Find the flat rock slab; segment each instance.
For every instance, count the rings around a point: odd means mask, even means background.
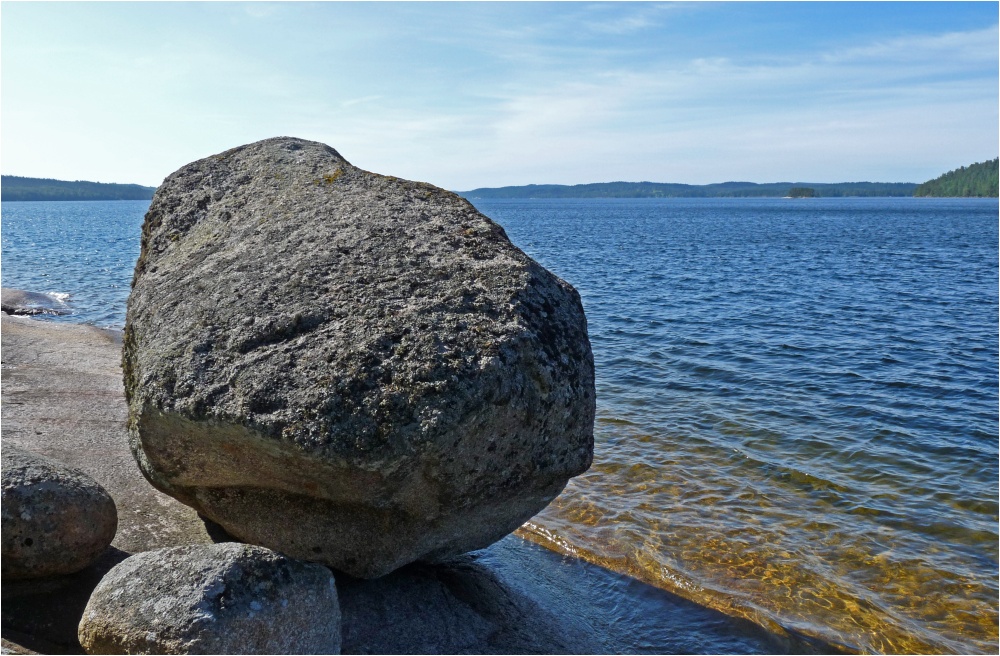
[[[128,449],[127,412],[122,382],[120,333],[83,325],[58,323],[2,315],[2,437],[4,444],[12,444],[82,470],[99,483],[117,501],[119,526],[113,546],[126,553],[211,541],[195,511],[148,485]]]
[[[36,578],[74,573],[95,562],[111,543],[117,529],[117,515],[114,501],[98,483],[81,471],[22,449],[12,444],[6,444],[2,450],[2,558],[0,566],[4,580]]]
[[[358,577],[379,577],[408,562],[440,560],[496,542],[543,508],[592,460],[595,397],[593,361],[580,294],[514,246],[500,227],[459,196],[434,186],[362,171],[324,144],[293,138],[275,138],[239,147],[182,167],[160,185],[144,220],[141,251],[128,304],[123,353],[132,452],[149,480],[243,540],[328,565]]]
[[[96,588],[84,612],[79,629],[79,640],[87,653],[172,654],[340,654],[341,620],[334,577],[326,567],[289,558],[261,547],[232,543],[160,549],[132,556],[113,568]]]

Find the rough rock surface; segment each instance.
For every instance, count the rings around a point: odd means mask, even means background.
[[[279,137],[241,147],[182,167],[161,184],[146,216],[127,317],[123,357],[131,446],[142,471],[155,486],[188,504],[242,540],[334,566],[356,576],[375,578],[413,560],[435,560],[488,545],[517,527],[555,498],[569,478],[589,468],[593,451],[594,389],[593,361],[579,294],[512,245],[502,229],[460,197],[435,187],[362,171],[324,144]]]
[[[326,567],[295,560],[257,546],[227,543],[218,545],[179,547],[134,555],[113,568],[96,588],[86,608],[79,629],[80,643],[88,653],[293,654],[340,654],[341,638],[341,618],[334,579]]]
[[[9,444],[4,444],[2,451],[2,557],[0,565],[4,579],[25,579],[67,574],[79,571],[96,561],[114,539],[117,527],[117,514],[114,501],[99,484],[83,472]]]

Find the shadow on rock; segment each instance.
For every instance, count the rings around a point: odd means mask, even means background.
[[[478,562],[475,556],[463,556],[443,564],[412,564],[377,580],[360,580],[338,572],[337,579],[343,622],[343,654],[422,654],[445,653],[457,654],[520,653],[595,653],[595,645],[586,644],[570,618],[558,618],[525,595],[507,585],[487,566]]]
[[[536,601],[505,583],[497,573],[472,554],[454,558],[443,564],[415,563],[375,580],[360,579],[335,570],[342,617],[342,654],[442,654],[595,653],[597,647],[580,638],[582,632],[569,621],[544,610]],[[215,522],[201,516],[210,537],[217,543],[237,541]]]
[[[132,555],[110,546],[94,564],[76,573],[64,576],[18,581],[4,581],[2,591],[2,616],[3,638],[28,649],[44,653],[83,653],[77,637],[77,630],[85,608],[93,591],[109,570]]]
[[[231,535],[220,525],[210,519],[199,513],[197,518],[204,524],[205,532],[213,543],[242,542]]]

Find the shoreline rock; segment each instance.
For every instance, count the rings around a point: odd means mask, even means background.
[[[0,561],[4,581],[19,579],[31,579],[75,573],[94,563],[111,543],[116,533],[118,521],[115,503],[103,487],[80,470],[8,444],[2,450],[2,557]]]
[[[535,654],[539,653],[582,654],[603,653],[605,648],[582,622],[565,615],[560,617],[511,585],[480,561],[480,551],[437,564],[414,563],[374,581],[341,577],[338,583],[344,623],[344,653],[385,654]],[[371,618],[386,618],[380,622],[372,622]]]
[[[211,542],[196,512],[148,485],[128,451],[127,412],[121,374],[121,334],[87,325],[48,321],[0,314],[2,344],[3,446],[10,444],[79,469],[94,479],[117,501],[118,529],[112,546],[131,554],[156,548]]]
[[[89,653],[260,654],[339,654],[341,646],[341,617],[334,578],[326,567],[295,560],[261,547],[232,543],[159,549],[131,556],[106,574],[94,591],[84,611],[78,633],[81,645]]]

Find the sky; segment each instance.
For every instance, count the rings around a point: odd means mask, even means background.
[[[997,2],[723,3],[478,3],[266,3],[74,3],[4,1],[0,6],[0,170],[9,175],[158,185],[171,172],[197,159],[271,136],[293,136],[325,142],[358,167],[456,190],[537,183],[572,184],[626,180],[702,184],[729,181],[773,182],[922,181],[998,154],[1000,51]]]

